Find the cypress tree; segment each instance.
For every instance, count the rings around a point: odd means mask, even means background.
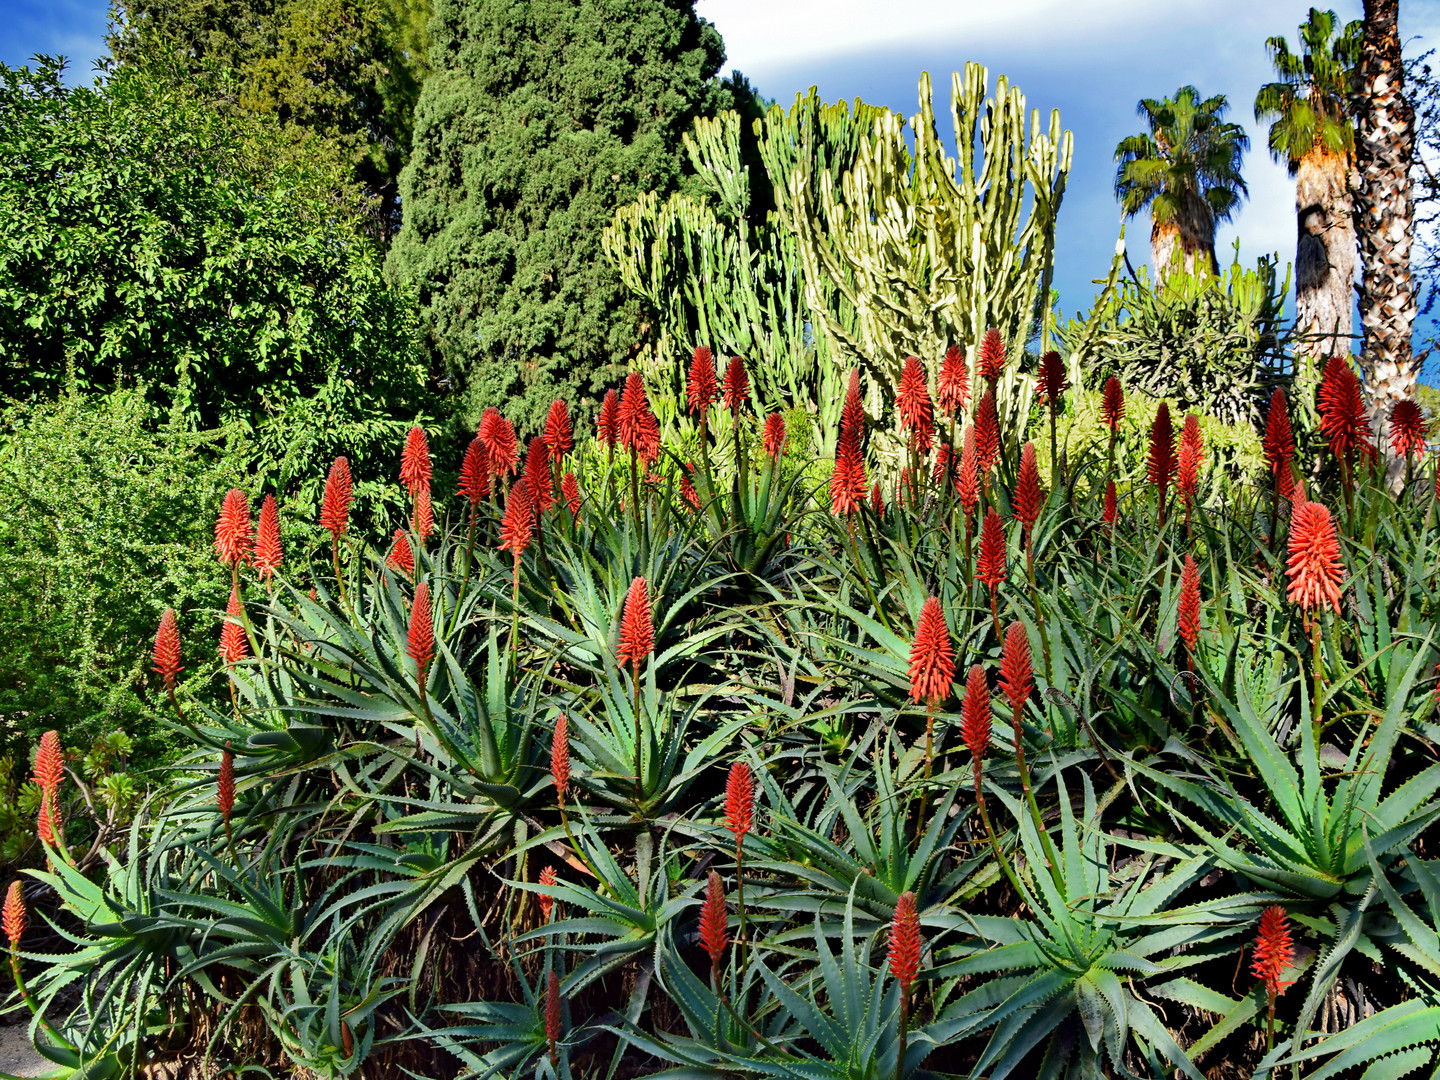
[[[724,59],[720,34],[694,12],[694,0],[437,0],[431,31],[431,70],[417,106],[412,155],[401,177],[403,225],[390,253],[391,273],[416,288],[430,348],[460,389],[459,418],[473,424],[485,406],[497,405],[527,431],[538,430],[551,399],[563,395],[584,414],[645,334],[636,305],[602,255],[600,234],[618,208],[649,189],[667,193],[683,179],[682,135],[694,117],[731,104],[731,89],[714,78]]]

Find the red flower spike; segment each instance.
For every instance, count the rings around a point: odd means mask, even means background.
[[[1028,636],[1022,623],[1015,621],[1007,629],[1003,646],[999,685],[1013,712],[1022,710],[1033,690],[1033,668]]]
[[[786,425],[782,414],[777,411],[769,414],[766,418],[763,437],[764,452],[777,461],[784,450],[787,437]]]
[[[547,415],[544,427],[544,439],[549,458],[554,461],[558,461],[571,451],[574,445],[572,424],[566,403],[558,397],[551,405]]]
[[[558,1041],[562,1032],[561,998],[559,978],[553,967],[547,974],[547,987],[544,1020],[548,1051],[552,1064],[558,1063]]]
[[[262,580],[268,579],[283,564],[283,553],[279,525],[277,504],[273,495],[267,495],[263,503],[258,526],[258,531],[252,561]]]
[[[968,520],[977,507],[980,493],[980,483],[973,427],[966,425],[963,436],[963,445],[958,472],[955,480],[956,496]]]
[[[415,564],[412,549],[407,535],[404,530],[397,529],[394,534],[392,546],[386,558],[386,565],[392,569],[399,570],[408,577],[413,576]]]
[[[974,425],[975,433],[977,467],[981,476],[987,476],[994,467],[999,457],[1000,441],[998,419],[994,392],[988,389],[977,406]]]
[[[1344,578],[1335,526],[1328,509],[1320,503],[1307,501],[1293,506],[1288,547],[1287,570],[1290,579],[1288,597],[1307,612],[1328,606],[1340,615],[1340,587]]]
[[[918,622],[909,660],[910,697],[917,704],[936,705],[948,696],[954,677],[955,664],[953,648],[939,600],[932,596],[925,601]]]
[[[1021,463],[1011,507],[1011,515],[1021,523],[1028,536],[1037,519],[1044,501],[1033,444],[1027,441],[1022,451]]]
[[[990,384],[997,382],[1005,366],[1005,348],[998,329],[991,327],[986,332],[982,340],[979,352],[979,367],[982,377]]]
[[[1187,446],[1191,446],[1198,462],[1203,453],[1204,439],[1200,429],[1198,414],[1191,413],[1186,416],[1182,429],[1180,444],[1182,449]]]
[[[883,518],[886,510],[886,506],[879,482],[878,480],[873,483],[871,494],[871,508],[878,517]]]
[[[935,463],[931,472],[931,483],[943,486],[944,476],[950,467],[951,448],[942,442],[937,449]]]
[[[1293,477],[1291,473],[1291,464],[1295,449],[1295,441],[1288,413],[1287,403],[1283,390],[1277,388],[1273,393],[1267,415],[1263,449],[1273,475],[1280,480],[1282,498],[1289,493],[1287,488],[1293,486]]]
[[[1166,493],[1177,471],[1174,432],[1167,401],[1161,401],[1151,429],[1147,465],[1147,476],[1150,482],[1156,486],[1163,515]]]
[[[1060,406],[1064,392],[1068,387],[1065,365],[1058,352],[1052,350],[1045,353],[1041,361],[1037,389],[1041,397],[1052,411],[1056,411]]]
[[[426,541],[433,532],[435,527],[433,509],[429,487],[419,488],[415,498],[416,504],[415,508],[414,525],[415,530],[422,542]]]
[[[347,531],[352,500],[352,480],[347,459],[342,456],[336,458],[328,473],[325,485],[320,520],[321,527],[331,532],[332,537],[336,540]]]
[[[718,973],[728,940],[728,924],[722,880],[719,874],[712,870],[708,876],[706,896],[702,909],[699,928],[699,940],[712,960],[712,972]]]
[[[632,665],[637,675],[642,661],[654,651],[654,632],[651,609],[646,580],[638,575],[632,580],[623,605],[617,660],[619,666]]]
[[[961,735],[977,764],[984,756],[988,748],[992,730],[990,696],[987,679],[983,668],[978,664],[972,666],[967,677],[965,695],[962,705]]]
[[[1396,403],[1392,410],[1390,423],[1391,431],[1391,448],[1394,455],[1404,457],[1412,453],[1423,454],[1426,446],[1426,427],[1421,409],[1414,400],[1406,399]]]
[[[235,777],[233,752],[228,749],[223,751],[217,778],[217,804],[224,822],[229,823],[235,802]]]
[[[561,486],[561,491],[572,517],[579,516],[581,504],[581,497],[577,480],[573,472],[568,472],[562,477]]]
[[[515,472],[519,464],[518,445],[513,425],[493,406],[486,409],[479,426],[478,435],[486,450],[493,476],[498,477]]]
[[[548,922],[556,902],[553,896],[541,893],[536,896],[544,921]],[[541,886],[553,887],[558,883],[553,867],[545,866],[540,872],[538,881]]]
[[[432,467],[426,435],[422,428],[416,424],[409,430],[402,453],[399,478],[413,499],[420,490],[429,488],[432,476]]]
[[[747,763],[738,760],[731,764],[727,778],[725,800],[725,828],[735,836],[738,846],[753,824],[754,788],[753,776]]]
[[[177,676],[183,669],[181,665],[181,645],[175,611],[167,608],[162,615],[156,635],[152,657],[153,670],[161,676],[167,691],[174,691],[176,684]]]
[[[1294,964],[1294,947],[1287,921],[1287,913],[1281,905],[1268,906],[1262,914],[1253,955],[1252,973],[1263,981],[1269,994],[1276,995],[1282,993],[1291,982],[1282,979],[1284,972]]]
[[[1178,632],[1188,651],[1193,655],[1198,642],[1200,607],[1200,580],[1198,568],[1192,556],[1187,554],[1182,572],[1178,610]]]
[[[1115,483],[1111,480],[1107,482],[1102,513],[1102,521],[1108,526],[1113,527],[1117,519],[1117,495]]]
[[[63,753],[58,732],[51,729],[42,735],[37,751],[34,764],[34,782],[45,792],[53,795],[63,779]]]
[[[24,898],[22,882],[17,879],[9,886],[3,908],[3,928],[12,949],[18,948],[28,924],[28,913]]]
[[[1123,389],[1117,377],[1111,376],[1105,384],[1103,396],[1102,411],[1106,423],[1114,433],[1117,429],[1124,415],[1124,400]]]
[[[568,735],[568,720],[565,713],[560,713],[557,719],[552,740],[551,755],[551,771],[558,802],[563,806],[571,773],[571,759]]]
[[[724,407],[732,411],[738,410],[749,398],[749,382],[742,357],[732,356],[728,363],[724,378]]]
[[[251,553],[254,537],[248,502],[244,492],[238,489],[231,489],[224,498],[216,524],[214,546],[220,561],[227,566],[234,566],[246,560]]]
[[[986,512],[982,525],[976,575],[979,581],[994,589],[1004,582],[1007,575],[1006,562],[1007,548],[1002,523],[993,507]]]
[[[491,494],[491,469],[484,443],[477,434],[471,441],[464,456],[459,474],[458,495],[468,500],[473,507]]]
[[[517,563],[532,538],[535,526],[534,508],[527,482],[522,478],[513,485],[507,498],[499,532],[501,542],[497,550],[510,550]]]
[[[220,636],[219,652],[223,660],[228,664],[233,664],[245,659],[248,654],[248,642],[242,620],[243,611],[237,584],[232,590]]]
[[[550,460],[546,440],[542,437],[537,437],[531,440],[526,458],[524,476],[532,501],[536,518],[542,516],[555,502],[550,466]]]
[[[853,512],[863,505],[867,490],[865,467],[857,432],[852,428],[842,427],[830,487],[833,515],[842,516]]]
[[[934,438],[934,425],[933,408],[927,387],[925,370],[918,358],[913,355],[906,357],[896,395],[896,410],[900,418],[901,430],[911,432],[910,445],[923,453],[928,453]]]
[[[968,404],[970,395],[970,383],[967,359],[962,349],[957,344],[947,347],[937,382],[936,402],[944,415],[952,416],[958,411],[964,410]]]
[[[435,648],[430,592],[427,584],[423,582],[416,586],[409,620],[406,653],[415,662],[418,680],[423,684],[425,673],[434,656]]]
[[[887,958],[890,972],[900,986],[902,997],[908,999],[910,992],[919,970],[923,945],[914,892],[908,891],[900,896],[895,907],[887,945]]]
[[[865,421],[858,369],[851,369],[841,419],[841,432],[852,431],[858,441],[864,432]]]
[[[685,502],[695,510],[701,509],[701,503],[692,481],[693,463],[687,463],[680,476],[680,489],[681,495]]]
[[[56,844],[55,830],[59,826],[58,811],[53,808],[51,798],[48,794],[43,794],[37,816],[36,830],[39,838],[46,844],[52,846]]]
[[[697,346],[694,352],[687,379],[686,392],[688,411],[693,415],[703,415],[717,398],[719,392],[716,371],[711,350],[705,346]]]
[[[1331,356],[1327,363],[1317,395],[1319,410],[1321,414],[1320,431],[1327,438],[1333,456],[1348,465],[1357,451],[1371,450],[1372,431],[1359,380],[1345,356]]]
[[[1188,507],[1193,505],[1196,499],[1198,490],[1198,454],[1193,445],[1182,440],[1179,455],[1176,488]]]
[[[612,389],[606,392],[597,420],[597,432],[602,442],[613,450],[619,440],[619,400],[616,391]]]
[[[650,408],[642,378],[638,372],[630,372],[619,405],[619,442],[627,448],[633,447],[639,460],[648,463],[654,461],[659,454],[659,433],[658,422]]]

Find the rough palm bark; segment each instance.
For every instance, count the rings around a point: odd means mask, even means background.
[[[1349,350],[1352,330],[1353,288],[1357,242],[1350,189],[1351,166],[1346,157],[1317,147],[1300,160],[1296,176],[1297,249],[1296,266],[1296,333],[1301,342],[1297,350],[1316,360]]]
[[[1388,447],[1388,421],[1395,402],[1413,396],[1417,376],[1410,342],[1417,307],[1410,264],[1414,212],[1410,174],[1414,143],[1413,110],[1404,95],[1401,43],[1398,32],[1398,0],[1365,0],[1357,120],[1359,185],[1356,200],[1357,222],[1364,279],[1359,305],[1365,334],[1361,364],[1382,445]]]

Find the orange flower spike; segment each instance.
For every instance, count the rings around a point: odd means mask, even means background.
[[[278,508],[274,495],[265,496],[259,520],[258,532],[253,554],[252,561],[262,580],[266,580],[274,574],[283,563],[283,554],[278,515]]]
[[[435,527],[433,508],[429,486],[418,489],[415,499],[414,527],[423,544],[434,531]]]
[[[844,516],[857,510],[865,500],[867,488],[863,454],[859,446],[858,435],[853,429],[842,428],[830,485],[832,504],[832,513],[837,516]]]
[[[987,390],[977,406],[974,425],[975,433],[977,467],[982,477],[988,476],[998,460],[1000,448],[1000,440],[995,396],[993,391]]]
[[[248,502],[244,492],[238,489],[231,489],[225,496],[216,522],[214,546],[220,561],[225,565],[234,567],[249,558],[254,542],[254,536]]]
[[[1283,390],[1277,388],[1273,393],[1267,414],[1263,450],[1272,473],[1281,485],[1280,495],[1285,498],[1293,486],[1291,466],[1295,450],[1295,441],[1288,413],[1287,403]]]
[[[763,445],[765,453],[770,456],[772,460],[778,460],[784,450],[787,437],[786,425],[783,416],[778,412],[772,412],[766,418],[763,437]]]
[[[1007,629],[1003,645],[999,684],[1001,690],[1017,717],[1022,711],[1033,689],[1033,674],[1032,657],[1027,633],[1022,623],[1014,621]],[[1018,741],[1018,727],[1016,735]]]
[[[572,517],[578,516],[581,508],[581,496],[578,486],[578,482],[573,472],[567,472],[561,480],[561,490]]]
[[[983,668],[978,664],[972,666],[967,677],[965,694],[962,704],[961,736],[975,761],[977,770],[989,746],[992,731],[991,702],[987,679]]]
[[[483,440],[477,435],[471,441],[465,453],[460,470],[457,492],[459,496],[468,500],[472,508],[491,494],[491,468]]]
[[[941,367],[937,385],[936,401],[941,411],[947,416],[952,416],[966,408],[970,397],[970,380],[967,360],[963,350],[958,346],[953,344],[947,348]]]
[[[1003,583],[1007,575],[1006,560],[1007,551],[1003,528],[1000,517],[992,507],[986,512],[982,526],[976,577],[993,590]]]
[[[17,949],[28,926],[28,913],[24,898],[23,885],[19,879],[12,881],[7,892],[3,910],[3,928],[12,950]]]
[[[397,529],[394,534],[392,545],[386,559],[386,565],[392,569],[399,570],[408,577],[413,576],[415,566],[413,552],[407,535],[404,530]]]
[[[732,356],[728,362],[724,378],[723,402],[726,409],[737,412],[748,400],[750,395],[748,378],[742,357]]]
[[[717,398],[719,391],[712,351],[707,346],[697,346],[694,352],[687,379],[686,392],[688,411],[693,415],[703,415]]]
[[[928,391],[924,367],[914,355],[906,357],[896,395],[896,410],[900,418],[901,429],[910,433],[910,446],[923,454],[928,454],[934,439],[934,424],[933,407]]]
[[[571,758],[568,734],[568,720],[566,714],[560,713],[557,719],[552,740],[551,755],[551,770],[558,804],[564,805],[571,774]]]
[[[998,329],[991,326],[986,332],[982,340],[979,352],[979,366],[982,377],[993,386],[998,380],[1003,371],[1006,361],[1005,348]]]
[[[484,445],[494,478],[515,472],[518,465],[518,445],[513,425],[493,406],[486,409],[479,424],[478,435]]]
[[[223,660],[228,664],[233,664],[245,659],[248,655],[248,641],[242,621],[243,613],[238,584],[232,590],[220,636],[219,652]]]
[[[50,730],[42,735],[37,751],[34,764],[34,781],[45,793],[54,795],[64,776],[64,759],[58,731]]]
[[[548,411],[544,427],[544,439],[549,460],[557,462],[572,450],[574,446],[572,425],[567,406],[563,399],[556,398]]]
[[[978,505],[980,493],[980,480],[975,443],[974,428],[967,424],[963,436],[963,446],[955,482],[957,499],[966,515],[967,529],[970,527],[969,520]]]
[[[915,895],[912,891],[907,891],[899,897],[894,910],[887,946],[887,959],[890,972],[900,986],[902,997],[908,1000],[920,967],[923,945]]]
[[[58,824],[58,814],[53,814],[50,795],[42,794],[40,805],[37,815],[36,830],[39,839],[52,847],[56,845],[56,839],[55,830]]]
[[[435,655],[435,642],[433,628],[433,615],[428,584],[422,582],[416,586],[409,621],[406,652],[416,665],[417,682],[423,690],[426,672]]]
[[[693,463],[687,462],[680,475],[680,491],[682,499],[694,510],[701,510],[701,502],[692,481]]]
[[[1290,580],[1288,597],[1308,613],[1328,605],[1337,615],[1341,613],[1340,590],[1344,577],[1335,525],[1327,508],[1320,503],[1308,501],[1293,507],[1288,548],[1287,571]]]
[[[954,651],[939,600],[932,596],[925,601],[921,611],[909,660],[910,696],[913,703],[933,706],[948,697],[954,677]]]
[[[886,510],[886,506],[879,481],[878,480],[873,483],[871,494],[871,507],[876,516],[883,519]]]
[[[608,447],[613,450],[619,440],[619,400],[616,391],[612,389],[607,391],[597,418],[597,430],[600,440]]]
[[[747,763],[736,760],[731,766],[727,777],[725,799],[725,828],[734,835],[738,846],[753,825],[754,794],[754,783],[751,771]]]
[[[620,666],[632,665],[637,678],[642,661],[652,653],[654,648],[654,630],[646,580],[640,575],[632,580],[623,605],[617,660]]]
[[[1252,973],[1264,983],[1269,994],[1279,995],[1292,983],[1281,978],[1286,970],[1294,965],[1294,945],[1288,925],[1286,909],[1279,905],[1271,905],[1262,913],[1253,956]]]
[[[156,635],[152,657],[153,670],[161,676],[167,691],[174,692],[178,675],[183,669],[181,662],[181,645],[175,611],[167,608],[162,615]]]
[[[1151,428],[1147,465],[1147,477],[1157,490],[1160,515],[1162,522],[1165,515],[1166,494],[1177,470],[1174,433],[1167,402],[1161,401]]]
[[[416,425],[409,430],[402,453],[399,478],[413,499],[421,489],[429,490],[432,475],[432,467],[426,434],[420,426]]]
[[[546,440],[540,436],[530,441],[526,458],[524,477],[530,495],[534,513],[538,520],[554,504],[553,485],[550,468],[550,460]]]
[[[223,820],[228,826],[235,804],[235,781],[234,756],[231,750],[227,749],[223,751],[217,778],[217,803]]]
[[[497,550],[510,550],[517,564],[533,536],[535,516],[527,482],[522,478],[513,485],[506,502],[500,528],[500,543]]]
[[[709,955],[712,962],[712,985],[718,985],[720,966],[728,941],[728,923],[722,879],[713,869],[708,875],[706,897],[702,907],[699,928],[699,938],[702,946]]]
[[[320,520],[320,526],[330,532],[335,542],[347,531],[353,494],[353,485],[347,459],[342,456],[336,458],[330,469],[325,483]]]
[[[849,431],[853,432],[857,440],[863,435],[865,422],[858,369],[852,369],[848,380],[847,391],[841,418],[841,432]]]
[[[1191,554],[1187,554],[1181,576],[1181,584],[1178,608],[1178,632],[1189,653],[1193,656],[1198,643],[1200,608],[1200,578],[1198,568]]]
[[[650,408],[642,377],[635,371],[628,375],[624,390],[620,398],[618,430],[620,443],[628,448],[633,447],[639,459],[647,463],[656,460],[659,452],[659,433],[658,422]]]
[[[1020,468],[1011,509],[1012,516],[1023,525],[1027,538],[1039,515],[1044,501],[1033,444],[1027,441],[1022,452]]]

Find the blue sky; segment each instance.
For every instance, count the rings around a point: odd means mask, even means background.
[[[698,10],[721,29],[731,65],[745,73],[764,94],[785,103],[814,83],[826,100],[860,97],[910,115],[915,111],[918,75],[927,69],[935,82],[942,125],[948,125],[949,73],[972,59],[1008,76],[1045,115],[1054,107],[1075,137],[1074,163],[1059,222],[1056,283],[1066,315],[1088,306],[1095,290],[1090,281],[1107,271],[1120,216],[1112,192],[1114,148],[1119,139],[1140,129],[1134,106],[1141,97],[1163,96],[1190,82],[1206,94],[1225,93],[1232,102],[1231,118],[1248,126],[1253,144],[1244,169],[1251,196],[1217,238],[1223,261],[1237,236],[1246,262],[1273,251],[1287,264],[1294,250],[1293,186],[1283,167],[1268,160],[1263,133],[1252,120],[1253,94],[1271,74],[1263,40],[1280,33],[1292,40],[1310,5],[1306,0],[718,0],[698,0]],[[0,0],[0,61],[17,65],[36,52],[64,53],[72,58],[72,79],[89,80],[93,59],[102,53],[107,17],[106,0]],[[1440,45],[1440,0],[1401,0],[1401,30],[1411,53]],[[1132,261],[1148,260],[1149,220],[1137,219],[1126,228]],[[1359,18],[1362,0],[1339,0],[1333,7],[1342,18]]]

